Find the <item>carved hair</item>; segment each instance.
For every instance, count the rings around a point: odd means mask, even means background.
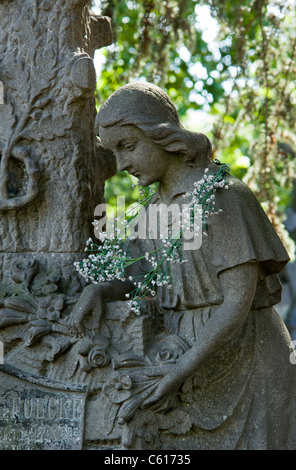
[[[102,106],[97,116],[96,123],[97,134],[99,134],[99,126],[108,127],[119,123],[122,125],[132,125],[138,128],[155,142],[162,146],[167,151],[176,154],[180,154],[184,155],[184,161],[190,166],[194,166],[194,163],[202,160],[211,158],[212,148],[210,141],[204,134],[200,133],[191,132],[185,129],[180,122],[177,110],[167,94],[160,88],[152,84],[145,82],[138,82],[125,85],[114,92],[111,95]]]

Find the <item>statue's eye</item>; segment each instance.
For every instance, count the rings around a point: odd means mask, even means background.
[[[123,146],[125,150],[133,151],[135,149],[136,145],[136,143],[134,142],[131,142],[124,144],[124,146]]]

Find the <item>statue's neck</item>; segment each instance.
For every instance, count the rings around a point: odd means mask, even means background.
[[[159,186],[159,194],[164,204],[169,204],[174,194],[180,193],[184,192],[185,187],[187,192],[193,189],[195,182],[200,180],[203,177],[205,168],[208,167],[210,172],[214,174],[217,172],[217,165],[211,162],[204,163],[203,165],[192,167],[190,167],[182,162],[182,164],[178,165],[174,165],[167,170]]]

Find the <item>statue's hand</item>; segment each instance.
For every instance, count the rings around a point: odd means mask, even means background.
[[[161,379],[156,388],[153,392],[142,404],[142,406],[153,409],[155,411],[162,408],[170,402],[177,392],[183,381],[183,379],[178,379],[178,369],[175,364],[174,364],[162,379]]]
[[[123,374],[120,382],[129,384],[129,387],[123,387],[131,392],[126,398],[124,393],[123,398],[117,417],[121,422],[127,422],[131,420],[138,409],[148,409],[157,412],[159,412],[167,409],[183,381],[183,379],[177,379],[179,369],[176,364],[161,364],[163,365],[145,367],[132,371]],[[112,392],[110,396],[111,402],[116,397],[115,403],[119,403],[118,396]]]
[[[66,321],[68,326],[74,335],[83,336],[85,335],[85,327],[83,323],[85,319],[88,315],[92,315],[94,323],[99,327],[102,314],[102,289],[100,284],[92,284],[85,287],[81,295],[69,316]]]
[[[156,387],[153,391],[141,404],[141,408],[148,408],[156,412],[163,410],[167,408],[171,401],[175,396],[179,388],[184,381],[183,377],[179,377],[180,367],[176,364],[165,365],[165,371],[161,367],[159,374],[164,373],[163,377],[161,379],[158,383]]]

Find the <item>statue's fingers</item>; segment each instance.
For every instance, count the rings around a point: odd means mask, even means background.
[[[165,396],[167,397],[158,398],[160,397],[154,397],[156,401],[153,400],[150,405],[148,403],[145,407],[154,412],[159,412],[164,410],[168,407],[171,400],[171,397],[169,396]]]

